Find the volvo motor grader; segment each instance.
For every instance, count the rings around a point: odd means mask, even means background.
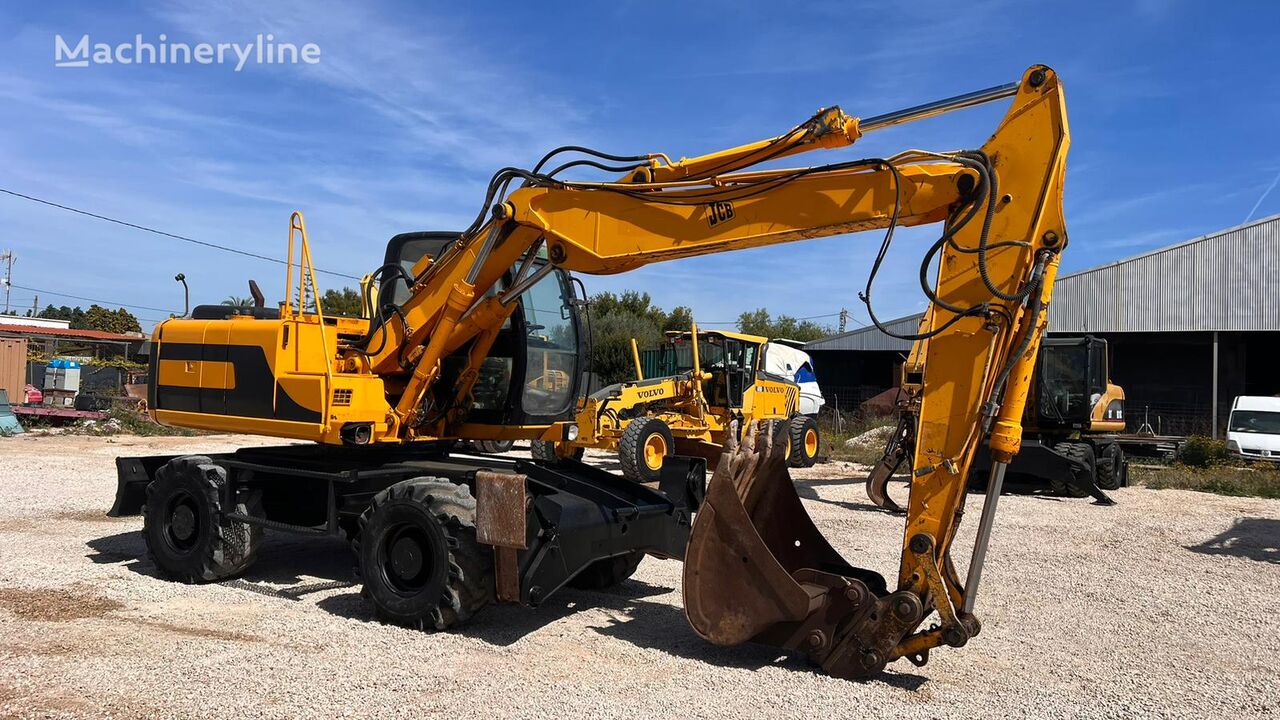
[[[536,440],[531,443],[533,458],[553,463],[564,457],[581,458],[586,447],[617,452],[623,476],[638,482],[657,482],[666,457],[673,454],[703,457],[713,464],[718,461],[729,434],[770,420],[782,423],[786,433],[786,457],[792,467],[808,467],[815,462],[819,447],[819,430],[814,418],[800,413],[800,387],[791,380],[765,371],[764,357],[770,346],[766,337],[723,331],[700,331],[694,323],[690,332],[669,332],[659,352],[665,375],[645,379],[636,341],[631,342],[637,380],[606,386],[580,400],[576,416],[577,438],[563,442]]]
[[[1036,65],[1014,83],[863,120],[828,107],[781,136],[677,162],[662,154],[614,156],[580,147],[559,148],[530,169],[504,168],[493,176],[477,220],[460,233],[400,236],[374,274],[382,290],[368,320],[324,315],[300,216],[290,226],[301,255],[281,305],[229,317],[208,307],[159,324],[154,331],[148,409],[167,425],[313,441],[220,454],[118,458],[119,484],[113,515],[143,514],[145,543],[159,571],[182,581],[215,581],[247,570],[267,529],[308,535],[348,535],[354,546],[363,592],[384,621],[445,630],[495,601],[537,606],[566,584],[606,585],[628,575],[644,555],[684,560],[683,594],[688,620],[699,635],[715,644],[764,643],[798,651],[836,677],[864,677],[903,657],[922,665],[937,646],[961,647],[981,630],[974,605],[1004,470],[1020,449],[1023,412],[1061,252],[1067,247],[1061,193],[1069,138],[1062,87],[1052,69]],[[579,462],[552,464],[448,453],[453,440],[573,440],[584,335],[575,273],[616,274],[662,261],[879,229],[882,244],[862,292],[866,304],[897,227],[939,224],[939,234],[920,262],[920,279],[932,311],[919,364],[920,397],[910,494],[897,576],[887,577],[845,561],[808,518],[787,472],[782,426],[755,424],[719,459],[708,481],[704,459],[667,456],[657,484],[640,484]],[[1006,97],[1012,104],[983,146],[967,151],[905,150],[895,155],[776,170],[778,158],[847,147],[867,132]],[[989,486],[965,578],[950,559],[964,505],[966,474],[980,446],[993,458]],[[569,170],[618,173],[601,182],[564,179]],[[408,252],[414,243],[438,244],[435,252]]]

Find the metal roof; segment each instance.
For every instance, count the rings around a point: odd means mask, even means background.
[[[0,335],[6,336],[25,337],[33,336],[82,339],[94,341],[131,342],[141,342],[147,338],[141,334],[122,334],[103,331],[83,329],[55,328],[28,325],[4,324],[0,326]]]
[[[1280,331],[1280,214],[1058,278],[1050,310],[1049,332],[1095,333],[1231,331]],[[807,343],[805,350],[907,351],[912,343],[887,336],[872,326]],[[921,316],[917,314],[884,323],[891,332],[914,332]]]

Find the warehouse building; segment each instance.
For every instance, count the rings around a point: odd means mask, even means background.
[[[1094,335],[1109,341],[1112,381],[1125,388],[1130,431],[1147,421],[1160,434],[1209,433],[1222,430],[1233,398],[1238,395],[1280,395],[1280,219],[1278,215],[1058,278],[1050,311],[1049,333],[1064,336]],[[897,383],[897,369],[911,345],[869,326],[808,343],[805,348],[812,356],[828,402],[849,410]],[[916,332],[920,314],[885,323],[890,332]]]

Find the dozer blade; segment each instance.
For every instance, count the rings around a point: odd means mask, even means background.
[[[924,610],[918,597],[908,592],[887,593],[885,579],[876,572],[849,566],[818,531],[800,501],[786,467],[784,441],[771,424],[750,428],[741,444],[726,449],[708,485],[706,497],[695,518],[684,566],[684,601],[689,621],[698,634],[712,643],[730,645],[751,641],[802,651],[831,674],[849,678],[866,676],[882,669],[903,636],[920,622]]]

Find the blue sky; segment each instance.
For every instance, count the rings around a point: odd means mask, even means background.
[[[399,231],[461,228],[475,215],[491,172],[502,165],[530,166],[549,147],[574,142],[620,153],[697,154],[777,134],[833,103],[863,117],[1016,79],[1032,62],[1051,64],[1064,79],[1073,136],[1065,205],[1072,242],[1063,269],[1082,269],[1280,211],[1280,188],[1263,197],[1280,172],[1280,67],[1274,46],[1280,3],[1179,1],[814,3],[670,2],[555,3],[269,2],[182,0],[171,3],[7,3],[0,12],[0,187],[195,238],[283,257],[290,210],[305,212],[318,266],[358,275],[379,264],[386,239]],[[174,273],[187,274],[195,303],[246,294],[246,278],[255,277],[273,300],[283,289],[281,266],[193,246],[0,194],[0,247],[15,250],[14,284],[139,306],[181,309]],[[690,305],[703,322],[727,321],[758,306],[800,317],[851,310],[854,323],[867,321],[857,299],[880,234],[867,233],[656,265],[624,276],[585,279],[590,290],[643,289],[664,306]],[[250,42],[258,33],[322,49],[316,65],[105,66],[54,68],[54,34],[112,44],[166,34],[170,42]],[[885,155],[906,147],[977,148],[992,131],[1004,107],[993,105],[880,132],[821,161]],[[877,285],[877,315],[889,319],[923,307],[913,276],[933,229],[903,232]],[[13,304],[30,306],[32,292],[13,290]],[[40,304],[86,303],[41,293]],[[134,309],[145,321],[165,317],[160,311]]]

